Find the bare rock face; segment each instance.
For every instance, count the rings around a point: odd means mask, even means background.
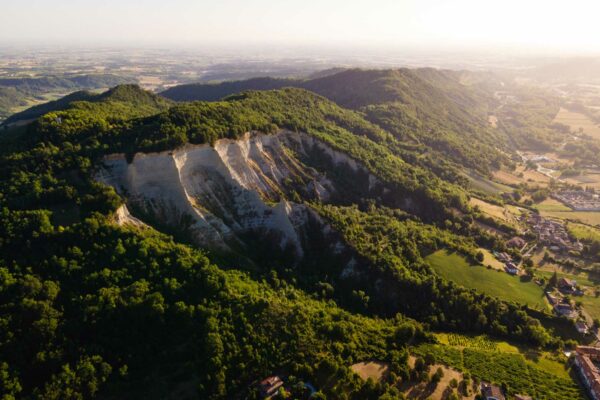
[[[299,196],[305,199],[327,201],[339,191],[336,185],[322,172],[311,166],[317,164],[361,175],[366,191],[379,185],[378,180],[354,160],[307,134],[281,131],[273,136],[249,132],[240,140],[218,140],[213,147],[206,145],[188,145],[175,151],[145,154],[137,153],[130,164],[123,155],[117,154],[106,157],[96,176],[98,180],[112,186],[127,199],[128,206],[137,217],[152,226],[154,222],[184,231],[199,245],[227,250],[245,245],[241,237],[250,233],[265,234],[270,238],[277,238],[279,248],[292,248],[297,258],[302,258],[304,227],[309,220],[325,225],[316,212],[304,205],[287,200]],[[123,218],[133,218],[128,213]]]
[[[117,224],[122,226],[127,225],[136,227],[141,228],[147,228],[148,226],[143,222],[135,217],[131,215],[126,205],[124,204],[116,210],[115,215],[115,221]]]

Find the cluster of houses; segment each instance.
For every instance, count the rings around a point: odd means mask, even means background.
[[[600,211],[600,196],[594,192],[581,190],[566,190],[554,194],[551,196],[562,202],[575,211]]]
[[[587,391],[591,399],[596,400],[600,400],[600,347],[584,346],[577,346],[573,359],[573,364],[580,376],[581,380]],[[481,397],[486,400],[505,400],[506,398],[501,388],[495,385],[484,382],[481,385]],[[531,396],[517,394],[512,397],[517,400],[532,400]]]
[[[586,388],[591,398],[595,400],[600,400],[600,373],[598,366],[600,363],[600,348],[588,346],[578,346],[575,351],[574,364],[578,371],[582,381]]]
[[[529,221],[531,228],[538,236],[540,243],[548,246],[553,251],[563,251],[567,252],[572,250],[576,251],[580,251],[584,248],[580,242],[572,240],[563,224],[559,222],[544,218],[539,215],[534,213],[529,217]]]
[[[563,316],[570,319],[575,319],[578,317],[578,313],[576,309],[571,305],[572,304],[559,294],[554,293],[550,291],[546,291],[546,296],[549,302],[553,308],[555,313],[559,316]]]
[[[512,275],[517,275],[520,273],[520,269],[513,261],[510,255],[505,252],[494,252],[494,256],[500,261],[504,263],[504,271]]]
[[[579,317],[579,313],[573,306],[569,300],[562,295],[571,295],[580,296],[584,294],[577,286],[576,281],[565,278],[558,279],[557,286],[558,292],[547,291],[546,296],[554,311],[559,316],[563,316],[572,320],[577,320]],[[589,334],[589,327],[584,321],[579,320],[575,322],[575,326],[578,332],[582,334]]]

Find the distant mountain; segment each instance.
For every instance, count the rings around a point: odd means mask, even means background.
[[[317,71],[307,76],[306,79],[310,79],[308,80],[314,79],[321,78],[339,73],[344,71],[348,69],[349,68],[340,67],[337,67],[333,68]]]
[[[13,87],[20,90],[34,92],[68,89],[87,88],[93,88],[112,87],[119,84],[136,82],[134,78],[127,77],[110,74],[85,74],[82,75],[48,76],[36,78],[0,78],[0,87]]]
[[[175,101],[192,101],[196,100],[209,101],[217,101],[229,95],[239,93],[248,90],[267,90],[280,89],[287,86],[301,86],[302,81],[293,79],[285,79],[265,77],[259,77],[246,80],[236,81],[228,81],[217,83],[200,83],[180,85],[168,89],[161,93],[162,96]]]
[[[82,90],[83,89],[95,89],[113,87],[120,84],[130,83],[134,83],[138,80],[130,77],[119,76],[111,74],[86,74],[82,75],[51,76],[35,78],[0,78],[0,119],[9,117],[12,113],[12,110],[17,107],[22,107],[33,102],[41,102],[43,95],[56,92],[63,93]]]
[[[34,119],[49,112],[64,109],[71,103],[75,101],[91,101],[98,96],[88,91],[78,91],[70,94],[57,100],[44,103],[34,106],[23,111],[12,115],[5,120],[2,124],[10,125],[18,121],[24,121]]]
[[[65,110],[72,107],[76,102],[85,102],[94,103],[101,102],[126,103],[128,107],[137,107],[139,112],[146,114],[149,112],[159,111],[169,106],[171,102],[164,98],[142,89],[136,85],[128,84],[114,87],[102,93],[93,93],[86,91],[78,91],[70,94],[57,100],[35,106],[21,112],[14,114],[5,120],[3,125],[11,125],[20,121],[27,121],[35,119],[50,112]]]

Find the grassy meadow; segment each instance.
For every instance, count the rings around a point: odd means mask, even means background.
[[[578,211],[574,211],[559,201],[554,199],[549,198],[534,206],[544,218],[552,218],[564,220],[576,221],[590,225],[600,225],[600,212]]]
[[[476,289],[479,291],[504,300],[522,304],[526,304],[532,308],[543,310],[547,309],[547,304],[544,299],[543,289],[532,282],[521,282],[519,277],[509,275],[503,272],[481,266],[476,266],[469,264],[463,256],[457,253],[450,253],[445,250],[440,250],[424,258],[434,270],[438,274],[444,278],[470,289]]]
[[[567,229],[569,234],[573,236],[579,240],[584,241],[600,242],[600,229],[598,228],[576,223],[567,223]]]
[[[510,187],[500,183],[494,182],[482,176],[475,173],[468,173],[464,175],[469,179],[471,186],[475,189],[487,194],[496,195],[505,192],[511,192],[514,190]]]

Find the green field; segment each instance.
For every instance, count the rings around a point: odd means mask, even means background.
[[[576,238],[582,241],[587,241],[600,242],[600,229],[581,224],[573,223],[568,223],[567,228],[570,234]]]
[[[498,384],[509,383],[509,394],[521,393],[533,396],[537,399],[550,400],[572,400],[585,398],[582,390],[570,376],[566,360],[563,355],[546,352],[539,352],[533,349],[513,346],[509,343],[482,336],[472,336],[456,334],[435,334],[440,344],[423,344],[411,349],[412,354],[424,357],[431,354],[437,362],[451,366],[461,371],[470,372],[473,377]]]
[[[436,333],[435,336],[440,343],[456,347],[471,348],[475,348],[480,350],[493,351],[500,351],[518,353],[519,349],[515,346],[512,345],[507,342],[493,339],[485,335],[477,335],[479,336],[453,333]]]
[[[504,185],[490,180],[475,173],[466,173],[465,176],[469,179],[471,186],[475,189],[488,194],[497,195],[504,192],[512,192],[513,190],[510,186]]]
[[[563,270],[556,268],[547,268],[543,267],[539,268],[535,271],[536,276],[542,277],[548,280],[554,273],[556,271],[558,278],[564,278],[575,280],[578,284],[592,287],[600,283],[600,281],[592,276],[586,271],[576,272],[566,272]]]
[[[583,308],[592,318],[596,318],[600,319],[600,299],[594,296],[586,295],[584,296],[575,298],[576,301],[581,301]]]
[[[542,211],[541,215],[545,217],[576,221],[592,225],[600,225],[600,212],[569,211],[567,212],[556,211],[546,212]]]
[[[521,282],[519,278],[495,270],[491,270],[481,266],[474,266],[469,264],[464,257],[456,253],[449,253],[445,250],[440,250],[424,258],[434,270],[442,277],[468,288],[472,288],[492,296],[497,297],[503,300],[526,304],[533,308],[544,310],[548,308],[544,299],[543,290],[538,286],[531,282]]]
[[[484,335],[472,335],[452,333],[436,333],[435,336],[439,343],[457,348],[466,348],[483,351],[497,353],[504,353],[519,354],[523,356],[530,362],[543,369],[548,372],[565,379],[570,379],[565,364],[566,360],[563,355],[559,355],[544,351],[539,351],[525,346],[512,344],[506,341],[500,340]]]
[[[549,198],[534,206],[534,207],[541,212],[569,212],[572,210],[562,203],[554,199]]]
[[[542,202],[534,206],[543,217],[577,221],[590,225],[600,225],[600,212],[573,211],[568,207],[562,203],[554,199],[547,199]]]

